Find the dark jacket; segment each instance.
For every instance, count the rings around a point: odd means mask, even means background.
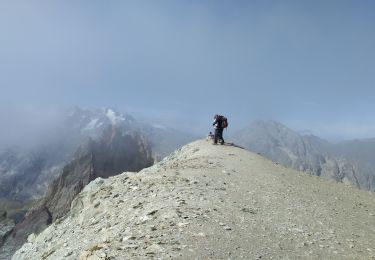
[[[222,116],[218,116],[218,118],[217,116],[213,123],[214,128],[217,129],[223,129],[223,118]]]

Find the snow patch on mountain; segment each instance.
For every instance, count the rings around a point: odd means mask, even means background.
[[[125,121],[125,118],[121,115],[116,114],[112,109],[108,109],[106,113],[106,115],[113,125],[115,125],[123,121]]]
[[[98,118],[94,118],[96,119],[92,119],[85,127],[81,129],[82,132],[90,130],[97,128],[96,127],[101,125],[101,123],[97,125],[97,124],[99,120]]]

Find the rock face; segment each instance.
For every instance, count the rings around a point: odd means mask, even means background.
[[[28,212],[24,220],[18,224],[12,233],[11,238],[7,240],[0,252],[9,257],[9,253],[21,245],[26,241],[28,235],[32,233],[38,233],[58,218],[64,217],[70,209],[70,205],[75,196],[91,181],[98,177],[106,178],[120,173],[126,170],[133,171],[138,171],[153,164],[153,160],[148,142],[142,136],[135,132],[124,132],[121,127],[112,126],[107,128],[100,139],[96,141],[90,140],[83,146],[79,148],[73,161],[64,167],[62,175],[51,184],[45,198],[36,206]]]
[[[277,122],[271,121],[258,121],[253,123],[248,127],[235,134],[232,138],[235,142],[240,144],[247,149],[261,154],[275,162],[279,163],[287,167],[302,171],[328,179],[349,184],[359,188],[366,188],[363,184],[358,182],[358,177],[361,173],[356,170],[357,168],[345,158],[333,152],[333,145],[315,136],[304,136],[297,133],[283,125]]]
[[[47,227],[51,223],[52,219],[50,213],[47,208],[41,208],[35,209],[27,214],[26,215],[22,222],[18,223],[12,231],[8,235],[4,242],[4,243],[0,249],[0,259],[9,259],[17,249],[21,247],[26,240],[27,236],[34,233],[39,233]]]
[[[64,216],[69,211],[72,200],[89,182],[98,177],[107,178],[111,176],[119,174],[125,170],[132,171],[138,171],[153,164],[153,159],[151,155],[151,150],[148,143],[143,137],[136,133],[129,134],[123,132],[122,128],[114,127],[107,128],[104,132],[102,137],[97,141],[90,140],[82,147],[78,151],[76,157],[78,157],[65,167],[61,176],[52,183],[43,203],[51,213],[53,221]]]
[[[232,146],[216,146],[204,141],[197,141],[182,148],[159,163],[136,174],[128,172],[107,179],[97,178],[84,188],[72,202],[70,212],[66,218],[57,221],[37,236],[31,235],[21,249],[11,259],[139,259],[143,258],[162,259],[272,259],[370,259],[375,257],[375,204],[374,195],[342,184],[329,182],[278,165],[254,153]]]
[[[7,217],[7,213],[4,211],[0,210],[0,245],[1,247],[5,240],[6,239],[13,229],[15,225],[14,221],[10,219]]]

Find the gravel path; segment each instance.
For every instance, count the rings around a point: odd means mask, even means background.
[[[233,146],[212,145],[205,141],[196,141],[175,152],[158,164],[139,173],[125,173],[105,180],[97,179],[89,184],[73,202],[69,216],[56,222],[38,236],[31,235],[25,245],[11,259],[80,259],[84,260],[109,259],[375,259],[375,195],[340,184],[327,182],[312,176],[282,167],[258,155]]]

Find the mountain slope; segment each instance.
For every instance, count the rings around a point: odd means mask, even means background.
[[[21,203],[25,203],[33,199],[43,196],[49,183],[58,176],[59,172],[65,163],[67,163],[71,157],[72,151],[66,150],[57,143],[49,146],[40,145],[42,146],[30,151],[24,151],[20,148],[14,149],[7,149],[1,152],[0,153],[0,199],[5,199],[17,201]]]
[[[235,142],[240,144],[247,149],[261,154],[266,157],[285,166],[302,171],[328,179],[346,183],[359,188],[365,188],[364,183],[358,181],[358,176],[361,172],[356,171],[355,167],[345,158],[333,152],[334,145],[315,136],[305,136],[301,135],[278,122],[272,121],[255,121],[246,128],[233,135],[232,138]]]
[[[88,184],[72,203],[70,214],[64,219],[57,221],[37,236],[29,235],[28,242],[13,256],[13,260],[30,259],[119,259],[158,258],[189,259],[289,258],[346,259],[368,259],[375,256],[375,202],[373,194],[335,183],[326,182],[318,178],[285,168],[251,152],[231,146],[216,146],[204,141],[197,141],[186,146],[169,156],[161,162],[136,174],[128,172],[105,180],[99,178]]]
[[[155,161],[159,161],[169,154],[175,150],[188,143],[198,138],[194,135],[177,130],[166,127],[149,125],[143,123],[139,125],[140,132],[142,132],[149,141],[150,143]]]
[[[76,158],[70,163],[64,167],[63,172],[50,186],[46,196],[26,214],[24,219],[19,223],[15,227],[11,234],[0,249],[1,259],[6,259],[26,241],[28,235],[32,233],[39,233],[54,221],[65,216],[69,211],[71,202],[75,197],[89,182],[98,177],[106,178],[115,175],[119,174],[126,170],[133,171],[138,171],[153,164],[153,160],[149,145],[143,137],[137,133],[132,133],[124,132],[123,129],[113,126],[104,130],[102,137],[95,141],[91,140],[87,142],[85,146],[80,147],[76,154]]]
[[[139,122],[129,115],[116,111],[115,109],[107,108],[95,110],[87,110],[76,107],[62,114],[58,125],[50,128],[55,130],[46,134],[45,138],[36,143],[33,147],[26,150],[20,147],[9,149],[0,149],[0,199],[11,200],[24,204],[34,199],[38,199],[44,196],[50,183],[60,175],[64,166],[74,159],[74,153],[80,145],[90,139],[96,140],[101,137],[106,128],[113,126],[119,127],[125,132],[137,132],[147,138],[151,146],[153,158],[159,160],[179,147],[194,139],[191,135],[168,128],[162,128]]]
[[[364,139],[362,140],[357,140],[341,142],[335,145],[332,149],[336,154],[345,158],[355,167],[356,171],[362,173],[358,176],[359,182],[363,188],[368,190],[375,191],[375,139]]]

